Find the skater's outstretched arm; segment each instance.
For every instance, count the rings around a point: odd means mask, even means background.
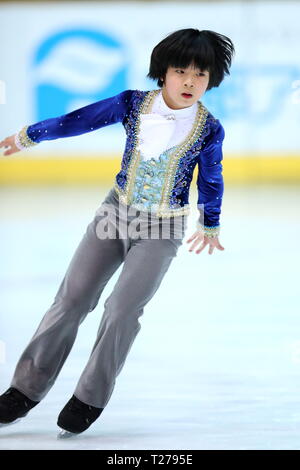
[[[0,142],[0,147],[5,147],[9,149],[4,152],[5,157],[6,156],[37,144],[44,140],[51,140],[79,135],[84,133],[91,132],[95,130],[118,122],[122,122],[125,117],[134,90],[126,90],[116,95],[88,105],[61,116],[47,119],[28,126],[24,126],[20,131],[6,138]]]

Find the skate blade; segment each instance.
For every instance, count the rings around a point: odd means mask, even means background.
[[[10,423],[0,423],[0,428],[3,428],[8,426],[13,425],[19,422],[20,420],[21,422],[21,418],[19,418],[14,421]]]
[[[65,430],[62,430],[58,433],[57,438],[60,439],[66,439],[74,437],[78,435],[77,433],[73,433]]]

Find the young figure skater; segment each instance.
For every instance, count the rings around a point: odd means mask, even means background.
[[[0,146],[8,148],[3,155],[9,155],[44,141],[83,134],[121,121],[128,135],[120,170],[116,176],[114,185],[90,223],[72,259],[52,304],[44,316],[34,335],[18,361],[9,389],[0,398],[0,424],[7,425],[24,416],[43,399],[53,385],[74,343],[79,326],[89,312],[95,308],[105,286],[118,267],[124,262],[123,269],[111,294],[105,301],[105,308],[93,349],[72,396],[60,413],[57,422],[63,438],[83,432],[98,418],[108,402],[119,374],[134,340],[141,327],[139,320],[145,306],[154,295],[182,243],[186,227],[185,218],[191,211],[188,202],[190,185],[196,164],[198,168],[197,182],[199,218],[196,223],[196,230],[186,243],[193,242],[189,250],[199,253],[208,245],[210,255],[214,249],[224,250],[218,239],[220,228],[219,220],[223,192],[222,161],[223,126],[199,100],[206,90],[219,86],[229,70],[234,52],[233,42],[227,37],[209,30],[181,29],[167,36],[152,51],[148,77],[157,80],[158,89],[148,91],[126,90],[117,95],[91,104],[61,116],[44,120],[22,128],[19,132],[3,140]],[[168,237],[136,237],[129,233],[129,225],[134,219],[130,209],[138,210],[146,228],[163,227],[167,222],[173,225]],[[99,226],[105,221],[114,228],[116,236],[103,237]],[[114,209],[116,217],[109,216],[105,219],[102,211],[109,206]],[[183,233],[176,237],[183,224]]]

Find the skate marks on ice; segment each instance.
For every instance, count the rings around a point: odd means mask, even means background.
[[[8,449],[52,449],[56,448],[117,449],[121,448],[136,449],[299,449],[300,413],[298,392],[300,385],[300,336],[296,327],[299,307],[298,287],[300,252],[296,249],[300,232],[299,222],[289,224],[300,205],[300,190],[292,189],[250,188],[227,188],[227,203],[224,207],[227,227],[223,235],[225,253],[215,252],[211,258],[207,254],[193,256],[182,247],[181,255],[174,261],[162,287],[145,310],[143,329],[135,341],[110,403],[110,410],[95,429],[71,438],[57,438],[56,415],[78,379],[78,371],[84,367],[91,347],[91,341],[103,310],[103,304],[118,277],[118,272],[107,286],[94,317],[88,317],[82,325],[74,348],[53,392],[28,421],[0,428],[0,447]],[[2,389],[6,387],[21,348],[20,337],[12,333],[17,325],[28,339],[47,300],[51,297],[82,232],[82,228],[90,219],[90,208],[99,194],[85,188],[82,192],[77,187],[71,199],[70,192],[50,191],[48,200],[45,190],[28,192],[14,189],[1,190],[2,242],[0,248],[1,263],[5,266],[5,277],[0,284],[1,306],[1,331],[11,352],[10,363],[1,364],[0,381]],[[70,215],[68,230],[60,228],[66,213],[73,213],[68,204],[69,200],[88,218],[78,217],[74,226]],[[60,240],[58,256],[45,258],[45,240],[49,237]],[[183,276],[189,275],[188,284],[183,286],[187,295],[174,294],[174,287]],[[173,334],[165,340],[171,324]],[[201,300],[199,304],[199,278],[201,282]],[[220,282],[213,283],[217,271]],[[188,318],[181,313],[188,310]],[[54,209],[45,213],[45,207]],[[157,347],[153,349],[154,335]],[[18,239],[22,232],[22,245]]]

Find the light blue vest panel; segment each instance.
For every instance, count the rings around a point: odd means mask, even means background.
[[[174,152],[175,146],[163,152],[157,160],[153,158],[146,160],[141,160],[137,168],[132,197],[132,205],[138,209],[144,211],[155,211],[156,205],[158,205],[161,199],[163,186],[166,175],[167,164],[171,153]]]

